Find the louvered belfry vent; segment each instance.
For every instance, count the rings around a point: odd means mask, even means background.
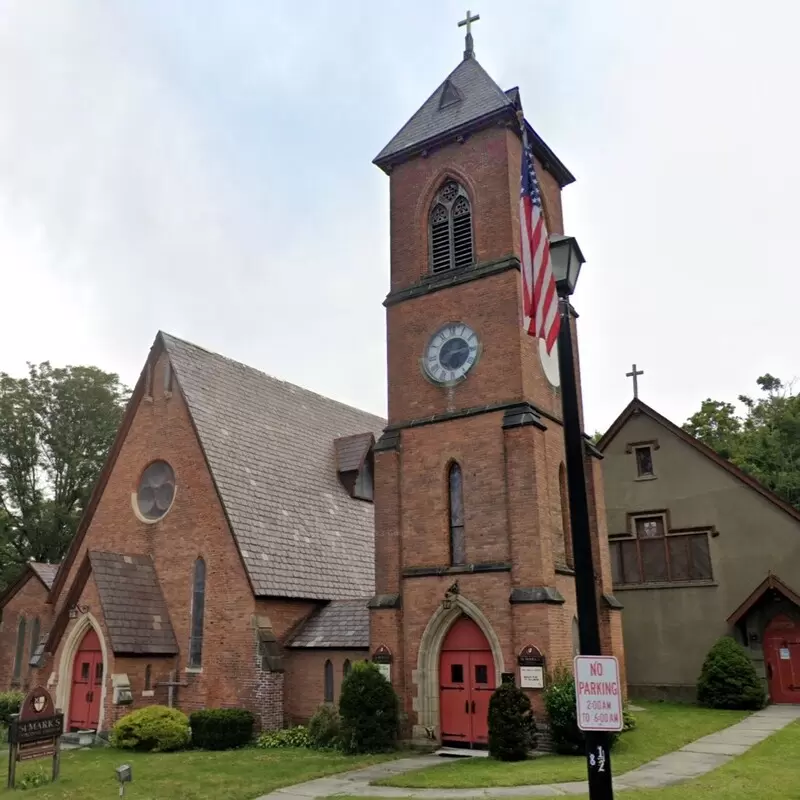
[[[474,260],[471,206],[465,190],[456,181],[448,180],[443,184],[434,201],[429,220],[430,258],[432,273],[439,273],[472,265]]]

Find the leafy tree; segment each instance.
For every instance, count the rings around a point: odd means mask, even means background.
[[[360,661],[354,663],[351,671],[342,682],[339,704],[340,722],[340,738],[342,749],[348,753],[375,753],[391,750],[395,745],[399,723],[399,700],[393,688],[373,662]]]
[[[0,589],[14,578],[25,563],[30,560],[59,562],[68,547],[118,428],[129,393],[117,376],[93,367],[80,366],[55,368],[44,362],[38,365],[28,364],[28,375],[19,379],[0,372]]]
[[[800,508],[800,395],[793,394],[790,386],[768,373],[756,379],[763,394],[756,399],[742,394],[738,399],[744,409],[744,416],[739,416],[732,404],[708,399],[703,402],[700,410],[686,422],[683,429],[699,439],[795,507]]]
[[[501,761],[516,761],[525,760],[531,750],[535,749],[537,742],[536,727],[530,700],[523,690],[511,682],[503,682],[492,694],[489,705],[488,720],[489,733],[488,740],[489,755]]]

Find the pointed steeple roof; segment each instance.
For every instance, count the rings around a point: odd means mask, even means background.
[[[373,160],[376,165],[388,172],[392,166],[425,150],[505,119],[517,126],[517,111],[522,108],[519,90],[515,87],[505,93],[483,68],[474,56],[464,58]],[[562,188],[576,179],[526,121],[528,137],[535,154],[542,164],[558,181]]]
[[[374,163],[382,167],[405,155],[410,155],[420,149],[424,144],[433,143],[442,136],[454,134],[475,124],[493,119],[505,112],[513,116],[515,110],[513,102],[488,74],[474,57],[462,60],[459,64],[375,158]]]

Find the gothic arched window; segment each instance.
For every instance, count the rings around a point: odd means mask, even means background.
[[[466,563],[466,552],[464,528],[464,510],[462,472],[458,463],[454,462],[450,465],[448,477],[449,505],[450,556],[452,565],[461,565]]]
[[[565,467],[562,461],[559,467],[559,487],[561,511],[563,543],[565,561],[567,566],[571,568],[574,566],[572,551],[571,530],[569,507],[569,498]]]
[[[189,658],[188,666],[194,668],[201,668],[202,662],[205,593],[206,566],[202,557],[198,557],[195,564],[193,583],[192,609],[190,639]]]
[[[352,669],[351,663],[349,659],[345,659],[343,666],[343,677],[347,677],[350,673]]]
[[[324,667],[324,702],[331,703],[334,701],[334,679],[333,666],[331,660],[326,660]]]
[[[430,262],[432,272],[437,273],[469,266],[473,264],[473,238],[471,208],[470,202],[466,192],[461,185],[452,180],[446,180],[434,199],[429,219]]]
[[[38,617],[36,617],[33,622],[30,639],[29,659],[32,658],[39,644],[40,632],[40,621]]]
[[[24,616],[19,619],[13,675],[13,682],[19,682],[21,677],[22,665],[24,654],[26,627],[26,620]]]

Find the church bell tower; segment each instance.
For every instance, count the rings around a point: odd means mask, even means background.
[[[546,672],[559,664],[570,665],[578,643],[556,350],[548,355],[541,341],[522,332],[519,215],[522,109],[519,89],[502,90],[476,60],[468,13],[465,51],[459,64],[373,160],[390,178],[391,283],[387,298],[388,424],[375,448],[375,515],[376,593],[370,603],[370,656],[383,665],[400,697],[408,722],[407,735],[470,747],[486,747],[488,699],[505,674],[527,690],[539,713]],[[621,622],[611,583],[600,465],[587,447],[587,476],[604,651],[622,657]],[[561,191],[575,178],[526,121],[549,234],[563,234]]]

